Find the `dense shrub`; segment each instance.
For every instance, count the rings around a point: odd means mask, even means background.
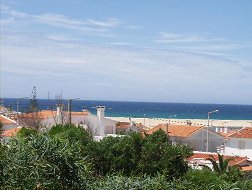
[[[237,189],[247,190],[252,189],[252,181],[242,179],[239,171],[234,168],[227,173],[219,173],[208,170],[189,170],[185,160],[193,153],[187,146],[172,145],[163,131],[158,131],[150,135],[143,136],[136,133],[119,137],[107,137],[99,142],[93,141],[91,135],[82,128],[69,125],[64,126],[59,125],[46,132],[39,132],[29,129],[22,129],[19,133],[17,138],[12,140],[6,145],[0,144],[0,189],[17,189],[21,190],[25,189],[29,190],[36,189],[50,190],[59,189],[89,189],[94,190],[119,189],[155,190],[162,189],[173,190],[178,189],[199,190],[203,189],[220,190]]]
[[[79,126],[76,127],[76,126],[69,124],[65,125],[57,125],[51,128],[48,133],[50,137],[55,137],[61,139],[69,139],[67,140],[71,143],[77,142],[84,146],[88,144],[91,140],[92,142],[92,135],[83,128]]]
[[[133,174],[136,175],[141,175],[146,174],[154,176],[158,173],[164,174],[167,178],[180,177],[186,172],[188,168],[185,159],[192,154],[191,150],[184,146],[172,146],[167,137],[163,131],[158,131],[144,138],[139,134],[134,133],[126,136],[120,137],[109,137],[105,138],[99,142],[94,142],[87,145],[86,150],[87,155],[91,162],[93,163],[96,173],[100,175],[105,175],[111,173],[120,173],[128,176]]]
[[[25,127],[21,128],[17,135],[18,138],[21,139],[29,139],[30,137],[38,135],[39,133],[36,129],[32,128],[28,128]]]
[[[186,160],[187,156],[188,157],[192,154],[191,150],[185,146],[181,146],[179,145],[175,146],[171,145],[168,138],[165,133],[161,130],[160,130],[150,135],[143,139],[143,143],[140,162],[139,163],[139,168],[142,174],[154,175],[158,172],[164,175],[170,179],[174,177],[178,177],[182,176],[186,172],[188,168]]]
[[[105,138],[99,142],[93,142],[89,144],[86,148],[86,152],[88,157],[93,164],[97,174],[100,175],[105,175],[109,173],[119,172],[125,175],[129,175],[136,172],[138,169],[138,164],[141,157],[141,148],[142,138],[140,134],[131,134],[130,136],[116,137],[109,137]]]
[[[29,141],[23,141],[15,138],[8,146],[7,151],[5,155],[6,157],[3,163],[3,180],[0,186],[4,189],[12,189],[16,188],[23,189],[32,189],[36,188],[47,189],[85,189],[87,179],[91,174],[90,166],[89,165],[84,157],[80,156],[80,150],[74,143],[70,144],[69,140],[62,141],[50,138],[46,135],[40,135],[36,136],[30,137]]]
[[[252,190],[252,181],[239,181],[235,183],[228,182],[224,181],[210,181],[209,179],[207,183],[199,182],[194,181],[196,180],[179,179],[167,181],[165,176],[159,175],[152,177],[148,176],[136,177],[127,177],[118,175],[116,176],[108,176],[105,178],[94,182],[89,184],[89,189],[94,190],[110,190],[114,189],[119,190],[132,189],[139,190]],[[209,173],[205,173],[204,177],[204,171],[200,175],[205,178],[206,178]],[[199,174],[191,173],[192,177]],[[218,177],[214,179],[218,179]],[[210,178],[213,179],[215,178]]]

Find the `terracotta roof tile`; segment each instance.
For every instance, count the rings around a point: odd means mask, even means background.
[[[230,135],[229,137],[236,138],[247,138],[252,139],[252,128],[250,127],[246,127],[242,129],[237,131],[236,133]]]
[[[252,166],[242,166],[241,169],[243,171],[252,171]]]
[[[204,128],[203,126],[199,126],[183,125],[175,125],[172,124],[168,125],[168,132],[169,136],[183,137],[187,137],[191,135],[195,132],[199,130]],[[161,129],[166,132],[167,125],[163,124],[161,124],[147,131],[147,134],[152,134],[152,133]]]
[[[12,137],[16,136],[16,134],[20,131],[21,127],[16,127],[18,128],[15,128],[3,131],[2,135],[0,136],[5,137]]]
[[[130,127],[130,122],[117,122],[116,127],[119,128],[124,129]]]
[[[3,124],[15,124],[16,122],[2,115],[0,115],[0,122]]]
[[[216,161],[217,159],[218,161],[218,157],[217,153],[206,153],[202,152],[200,153],[195,153],[190,157],[187,159],[190,161],[194,159],[202,159],[206,160],[206,159],[211,157],[212,155]],[[237,165],[243,162],[248,160],[248,158],[247,157],[231,156],[224,155],[224,159],[231,158],[233,159],[229,162],[230,164],[231,165]]]
[[[237,132],[235,131],[228,131],[227,133],[223,132],[219,132],[217,133],[226,138],[227,138],[231,135]]]
[[[45,118],[55,117],[56,115],[56,111],[48,110],[43,110],[39,112],[38,113],[37,117],[41,119],[47,119]],[[72,116],[83,115],[89,115],[89,112],[85,112],[87,111],[83,112],[72,112]],[[23,117],[33,117],[33,113],[27,113],[29,114],[24,114]],[[66,111],[65,113],[67,114],[68,112]]]

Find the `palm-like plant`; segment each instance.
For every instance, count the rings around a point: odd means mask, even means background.
[[[212,155],[208,158],[205,160],[209,160],[212,164],[213,166],[213,170],[218,173],[221,174],[225,173],[230,171],[230,167],[232,166],[229,166],[229,162],[234,158],[230,158],[224,159],[223,155],[218,154],[218,161],[216,160],[215,159]]]

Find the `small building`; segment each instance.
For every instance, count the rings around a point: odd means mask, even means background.
[[[187,145],[196,151],[206,151],[207,141],[207,128],[206,128],[202,126],[182,125],[161,124],[147,131],[147,134],[151,134],[156,131],[162,129],[169,137],[170,141],[174,144],[182,144]],[[224,137],[217,133],[213,131],[209,130],[209,146],[208,151],[211,152],[216,152],[218,147],[224,144]]]
[[[209,168],[213,169],[213,167],[212,163],[208,160],[207,159],[209,158],[213,158],[218,164],[218,157],[217,153],[203,152],[198,151],[194,151],[192,156],[187,159],[188,163],[189,166],[194,169],[201,169],[205,166],[209,167]],[[226,159],[231,159],[229,163],[229,166],[237,166],[243,171],[252,171],[252,161],[250,161],[247,157],[233,156],[227,155],[223,155],[223,158]]]
[[[227,155],[240,156],[245,156],[252,160],[252,128],[250,127],[245,127],[233,133],[226,137],[223,153]]]
[[[0,115],[0,121],[2,124],[2,130],[6,130],[10,129],[18,127],[17,126],[17,122],[3,115]]]
[[[83,127],[91,132],[95,136],[101,136],[103,137],[109,134],[116,134],[116,123],[118,122],[104,117],[105,107],[103,106],[97,106],[97,115],[92,114],[89,112],[85,110],[80,112],[71,112],[71,123],[77,125],[83,126]],[[29,123],[33,124],[35,119],[38,124],[43,127],[46,128],[50,128],[58,124],[65,124],[69,123],[70,119],[69,121],[70,116],[68,111],[64,111],[62,106],[57,104],[57,108],[54,112],[54,110],[43,110],[39,112],[35,113],[31,113],[25,114],[20,115],[19,120],[20,124],[25,127],[25,126],[29,126]]]
[[[116,125],[116,134],[123,134],[128,133],[135,132],[139,133],[138,132],[142,133],[140,132],[144,132],[144,126],[140,123],[138,124],[132,121],[130,122],[117,122]]]

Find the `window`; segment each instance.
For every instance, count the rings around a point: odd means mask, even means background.
[[[238,148],[241,149],[245,149],[245,141],[241,140],[239,140],[238,143]]]

